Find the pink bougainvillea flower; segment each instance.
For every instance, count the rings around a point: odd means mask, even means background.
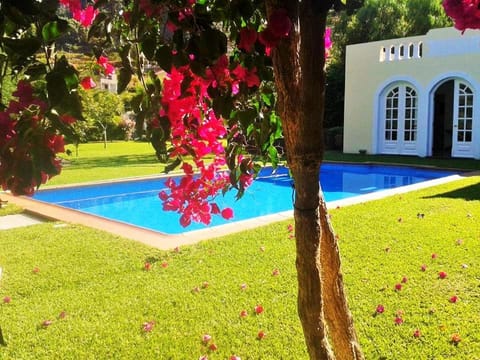
[[[456,303],[458,301],[458,297],[455,295],[451,297],[450,297],[449,301],[452,303]]]
[[[67,315],[65,311],[62,311],[58,316],[59,319],[63,319],[66,318]]]
[[[91,77],[86,77],[81,80],[80,84],[84,90],[89,90],[96,87],[96,83],[94,81]]]
[[[421,267],[421,271],[425,272],[427,268],[428,267],[424,264],[422,264]]]
[[[204,343],[208,343],[212,338],[212,336],[208,334],[204,334],[202,337],[202,342]]]
[[[325,31],[324,40],[325,51],[325,55],[326,59],[330,54],[330,51],[332,47],[333,43],[331,39],[331,28],[329,27],[327,27]]]
[[[258,35],[256,30],[252,28],[243,28],[240,30],[239,37],[239,41],[238,48],[243,50],[248,53],[252,52],[254,44],[255,44]]]
[[[479,0],[443,0],[443,6],[447,15],[453,19],[455,28],[462,31],[462,33],[467,29],[480,29],[480,17]]]
[[[433,259],[437,259],[438,257],[439,256],[435,253],[432,253],[431,258]]]
[[[161,265],[163,269],[164,268],[166,268],[170,265],[169,264],[167,261],[163,261]]]
[[[248,314],[247,310],[242,310],[240,313],[240,317],[244,318],[248,316]]]
[[[199,357],[199,360],[208,360],[208,356],[207,355],[203,355]]]
[[[241,358],[240,357],[236,355],[231,355],[233,356],[230,356],[229,360],[241,360]]]
[[[272,273],[272,276],[279,276],[280,274],[280,273],[279,269],[274,269]]]
[[[152,264],[149,262],[145,262],[144,266],[144,270],[147,271],[151,270],[152,268]]]
[[[79,22],[84,27],[88,27],[92,25],[99,11],[95,9],[94,6],[90,5],[83,9],[77,9],[73,11],[72,12],[72,17]]]
[[[108,58],[104,56],[100,56],[97,60],[97,64],[101,66],[103,69],[104,74],[108,76],[109,75],[113,74],[115,71],[115,69],[113,65],[109,63],[109,59]]]
[[[12,299],[10,298],[12,297],[6,296],[3,298],[3,302],[7,304],[7,303],[11,303]]]
[[[421,337],[421,333],[419,329],[416,329],[413,334],[414,337],[417,338]]]
[[[229,220],[233,218],[234,214],[232,209],[230,208],[226,208],[221,211],[221,215],[224,219]]]
[[[438,277],[441,279],[445,279],[447,277],[447,273],[443,271],[441,271],[438,273]]]
[[[461,338],[459,334],[458,333],[454,333],[453,335],[452,333],[451,339],[451,343],[455,345],[457,345],[461,342]]]
[[[377,314],[381,314],[384,313],[385,309],[383,305],[379,304],[378,306],[377,304],[376,310],[375,310]]]
[[[406,276],[404,276],[401,281],[403,283],[407,283],[408,279]]]
[[[153,321],[148,321],[150,322],[146,322],[142,324],[142,328],[144,332],[151,332],[153,329],[155,322]]]
[[[256,305],[254,309],[255,313],[258,315],[264,312],[264,309],[262,305]]]
[[[261,340],[266,337],[266,333],[262,330],[260,330],[257,335],[257,337],[260,341]]]
[[[400,325],[403,324],[404,321],[402,317],[398,316],[396,316],[394,320],[394,322],[396,325]]]
[[[215,343],[211,343],[209,346],[209,350],[214,351],[218,350],[218,347]]]
[[[398,283],[395,285],[395,290],[398,291],[400,291],[402,288],[402,284]]]

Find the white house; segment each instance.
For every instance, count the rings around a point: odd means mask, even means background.
[[[345,109],[344,128],[344,152],[351,153],[366,152],[372,154],[398,154],[424,156],[448,156],[480,159],[480,31],[466,31],[463,35],[458,30],[451,28],[430,30],[426,35],[366,43],[347,46],[346,59]]]

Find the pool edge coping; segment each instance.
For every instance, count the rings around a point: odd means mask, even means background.
[[[6,192],[1,192],[2,198],[21,207],[28,213],[50,220],[79,224],[101,230],[163,250],[169,250],[179,246],[194,244],[198,242],[252,229],[272,223],[293,218],[293,210],[262,216],[252,219],[236,221],[237,222],[212,227],[207,229],[195,230],[179,234],[167,234],[86,213],[33,199],[23,196],[14,196]],[[392,189],[388,189],[344,199],[327,202],[328,209],[358,204],[366,202],[447,183],[472,176],[480,176],[480,171],[471,171],[400,187]],[[116,182],[134,180],[125,178],[126,179],[116,179]],[[137,177],[135,179],[148,179],[152,176]],[[86,182],[80,185],[87,185]]]

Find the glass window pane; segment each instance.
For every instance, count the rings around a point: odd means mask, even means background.
[[[385,134],[385,140],[391,140],[391,135],[390,131],[386,131]]]
[[[460,119],[458,121],[458,128],[459,130],[463,130],[465,127],[465,125],[464,120]]]
[[[408,131],[404,133],[404,141],[410,141],[410,131],[409,133]]]
[[[470,132],[466,132],[465,135],[465,141],[467,142],[471,142],[472,140],[472,133]]]
[[[458,131],[457,134],[457,141],[462,142],[464,141],[464,133],[462,131]]]
[[[397,97],[393,99],[393,107],[398,108],[398,98]]]
[[[465,106],[465,96],[460,95],[459,98],[459,106]]]
[[[405,120],[405,130],[407,130],[411,129],[411,121],[409,120]]]
[[[395,131],[392,132],[391,140],[396,141],[397,139],[397,132]]]
[[[465,116],[465,109],[463,107],[459,107],[458,112],[458,117],[460,118],[464,118]]]
[[[396,130],[398,127],[398,121],[396,120],[392,120],[392,129]]]
[[[472,118],[473,116],[473,109],[472,107],[468,107],[466,110],[466,117],[468,118]]]
[[[405,106],[407,107],[411,107],[411,105],[412,99],[409,97],[407,97],[405,101]]]
[[[472,120],[466,120],[466,127],[464,127],[468,130],[472,130]]]
[[[473,96],[468,96],[467,99],[467,105],[469,106],[473,106]]]
[[[410,109],[406,109],[405,112],[405,118],[406,118],[410,119],[411,117],[411,111]]]
[[[398,119],[398,109],[394,109],[392,112],[392,118],[397,119]]]
[[[386,123],[385,128],[387,129],[391,129],[391,120],[387,120]]]

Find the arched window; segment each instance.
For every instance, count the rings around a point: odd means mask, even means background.
[[[395,84],[385,93],[383,101],[383,107],[379,138],[380,146],[380,152],[387,154],[416,154],[417,127],[418,111],[418,98],[416,89],[412,86],[406,83],[399,82]]]
[[[418,44],[418,56],[420,59],[423,55],[423,44],[424,43],[420,42]]]
[[[472,140],[473,111],[473,93],[471,89],[465,83],[460,83],[459,86],[458,99],[457,136],[457,140],[459,143],[466,142],[471,142]]]
[[[395,47],[393,44],[391,47],[390,45],[390,49],[389,60],[391,61],[395,60]]]
[[[416,91],[412,88],[406,85],[405,90],[404,118],[404,141],[410,141],[408,142],[416,141],[417,136],[417,98]]]
[[[396,141],[398,137],[398,121],[399,87],[395,87],[388,93],[386,97],[385,114],[385,130],[384,137],[385,141]]]

